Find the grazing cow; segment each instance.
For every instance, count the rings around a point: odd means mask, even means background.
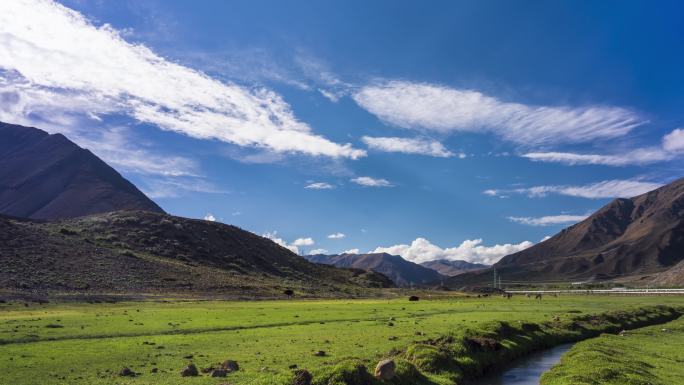
[[[537,293],[535,296],[535,299],[542,300],[542,295],[541,293]]]

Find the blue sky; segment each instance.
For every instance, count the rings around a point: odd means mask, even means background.
[[[415,2],[393,1],[230,1],[63,1],[27,0],[0,4],[0,120],[61,132],[109,162],[173,215],[221,220],[270,237],[300,253],[386,250],[416,261],[440,258],[493,262],[504,255],[531,245],[586,216],[615,197],[636,195],[683,176],[684,142],[684,52],[684,7],[677,2],[603,1],[541,1]]]

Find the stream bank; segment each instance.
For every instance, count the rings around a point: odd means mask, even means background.
[[[390,380],[380,381],[375,379],[366,367],[370,363],[351,359],[312,371],[314,385],[343,385],[390,384],[409,385],[465,384],[499,370],[517,359],[538,351],[599,336],[603,333],[617,334],[621,331],[669,322],[684,314],[684,307],[652,306],[597,314],[575,314],[553,315],[549,321],[535,323],[495,321],[476,327],[454,330],[451,334],[414,343],[402,350],[390,352],[385,358],[392,358],[396,364],[396,375]]]

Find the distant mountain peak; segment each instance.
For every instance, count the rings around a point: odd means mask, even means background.
[[[14,125],[0,122],[0,213],[20,217],[39,219],[71,218],[92,214],[122,210],[142,210],[163,213],[161,208],[115,170],[88,150],[80,147],[61,134],[51,134],[36,128]]]
[[[463,260],[457,260],[439,259],[421,263],[421,265],[434,270],[445,276],[455,276],[470,271],[484,269],[489,267],[489,265],[473,263]]]
[[[305,256],[311,262],[333,265],[339,267],[356,268],[375,271],[388,277],[398,286],[423,285],[438,282],[444,277],[437,272],[415,263],[406,260],[400,256],[384,253],[370,253],[366,254],[350,254],[328,255],[321,254]]]

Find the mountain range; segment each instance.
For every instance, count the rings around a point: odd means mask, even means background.
[[[339,267],[348,267],[374,271],[383,274],[392,280],[396,286],[408,287],[414,285],[437,284],[445,277],[434,270],[406,260],[399,256],[382,253],[369,253],[367,254],[351,254],[329,255],[320,254],[305,256],[309,261],[321,264],[333,265]]]
[[[357,269],[343,269],[311,263],[268,239],[230,225],[167,215],[161,208],[116,171],[88,150],[81,148],[61,134],[51,135],[39,129],[0,123],[0,289],[30,291],[60,291],[87,290],[101,292],[196,292],[250,296],[278,295],[288,288],[314,296],[339,296],[360,295],[366,288],[388,287],[393,284],[388,278],[375,272]]]
[[[468,262],[463,260],[455,260],[439,259],[421,263],[421,265],[436,271],[442,275],[450,277],[462,274],[469,271],[484,269],[488,268],[489,265]]]
[[[620,198],[612,201],[584,220],[563,230],[554,236],[527,249],[504,257],[492,267],[504,281],[515,282],[608,280],[635,281],[676,284],[684,284],[684,270],[680,262],[684,260],[684,177],[657,189],[629,199]],[[456,276],[449,281],[452,286],[492,281],[493,272],[488,269]],[[678,269],[668,273],[668,269]]]
[[[527,249],[504,257],[492,267],[460,261],[437,260],[419,264],[385,253],[298,256],[268,239],[230,225],[169,215],[130,182],[92,153],[59,134],[51,135],[39,129],[0,123],[0,289],[39,291],[67,291],[76,290],[115,291],[204,292],[246,295],[275,295],[287,287],[318,296],[362,295],[366,289],[379,287],[446,284],[451,287],[489,284],[495,272],[505,284],[610,280],[674,286],[684,284],[684,178],[652,191],[629,199],[615,199],[586,219]]]

